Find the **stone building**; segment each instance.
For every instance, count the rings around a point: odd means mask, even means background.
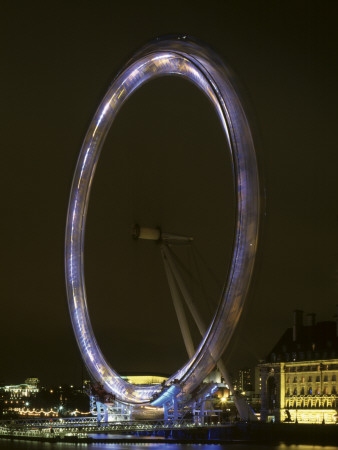
[[[303,325],[303,311],[295,310],[294,315],[294,322],[293,327],[287,330],[267,357],[264,363],[260,364],[262,389],[261,394],[261,421],[312,423],[336,423],[338,416],[337,380],[338,376],[338,353],[337,322],[331,321],[315,323],[315,314],[307,314],[307,323]]]

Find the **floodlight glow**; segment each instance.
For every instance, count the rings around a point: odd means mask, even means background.
[[[244,111],[233,83],[233,79],[224,63],[208,48],[186,39],[178,38],[158,40],[141,49],[118,75],[108,90],[93,119],[86,135],[79,157],[72,184],[67,219],[65,249],[66,286],[70,313],[74,331],[83,359],[91,375],[121,401],[134,404],[150,404],[160,406],[167,402],[169,397],[177,394],[183,384],[185,393],[191,392],[210,372],[228,345],[243,308],[252,274],[257,246],[259,218],[259,187],[256,156],[251,131]],[[236,211],[236,225],[231,266],[218,308],[207,332],[193,357],[179,370],[167,380],[165,389],[160,385],[150,385],[146,388],[129,384],[112,369],[105,359],[96,341],[90,322],[87,305],[84,275],[84,231],[90,190],[98,159],[107,134],[120,108],[131,94],[149,80],[166,75],[181,76],[194,84],[210,99],[216,110],[223,128],[232,159],[235,189],[237,194]]]

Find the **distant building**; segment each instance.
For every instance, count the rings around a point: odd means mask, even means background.
[[[25,380],[25,384],[33,386],[37,388],[40,383],[40,380],[37,378],[28,378]]]
[[[254,390],[253,385],[253,372],[251,368],[243,368],[238,371],[238,373],[237,390],[246,392],[247,391],[252,391]]]
[[[71,385],[63,385],[58,387],[48,388],[42,387],[38,389],[39,379],[33,379],[34,385],[25,383],[17,385],[7,385],[0,388],[0,416],[4,416],[8,419],[22,417],[56,417],[66,415],[75,415],[80,416],[89,414],[89,404],[87,395],[82,393],[82,389],[78,389]]]
[[[39,390],[37,386],[32,385],[24,383],[25,384],[13,385],[7,385],[2,387],[1,389],[5,392],[9,393],[10,395],[10,399],[25,399],[35,395],[39,392]]]
[[[260,364],[262,389],[261,394],[261,419],[265,421],[311,423],[336,423],[338,417],[337,413],[338,403],[337,389],[338,367],[338,332],[337,322],[331,321],[315,323],[315,314],[307,314],[307,324],[303,325],[303,311],[295,310],[294,315],[294,323],[292,328],[288,328],[267,357],[264,363]]]
[[[256,396],[260,398],[261,397],[262,383],[260,367],[258,366],[256,366],[254,370],[255,375],[254,378],[254,392]]]
[[[30,403],[30,399],[35,397],[38,394],[39,390],[37,386],[32,385],[24,383],[25,384],[13,385],[7,385],[0,387],[0,405],[1,415],[5,415],[23,410]]]

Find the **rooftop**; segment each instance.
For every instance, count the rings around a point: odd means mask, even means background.
[[[337,324],[335,321],[326,321],[315,323],[315,318],[314,314],[309,314],[308,325],[303,325],[303,311],[296,310],[294,313],[294,325],[286,330],[280,339],[266,358],[264,362],[279,362],[302,361],[309,361],[338,358],[338,347]]]

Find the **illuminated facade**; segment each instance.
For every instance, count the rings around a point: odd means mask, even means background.
[[[83,393],[72,385],[67,385],[51,388],[42,387],[39,389],[33,385],[22,384],[18,385],[11,385],[0,387],[0,415],[13,418],[19,416],[42,417],[57,417],[61,415],[88,415],[88,397]]]
[[[337,422],[338,402],[337,390],[338,368],[337,322],[321,322],[316,325],[314,314],[308,315],[308,323],[303,325],[302,311],[295,311],[293,328],[289,328],[267,358],[266,362],[260,365],[262,382],[262,408],[261,412],[262,420],[266,421],[308,423],[318,423],[333,424]]]
[[[25,383],[24,384],[14,385],[6,385],[0,388],[0,392],[1,406],[2,414],[7,415],[13,413],[21,415],[22,413],[27,414],[29,403],[30,405],[30,399],[34,397],[38,394],[39,390],[37,385],[33,385]]]
[[[128,375],[124,376],[121,376],[121,378],[125,379],[128,383],[136,385],[156,385],[161,384],[166,381],[168,377],[161,376],[155,375]]]
[[[26,384],[13,385],[9,385],[5,386],[2,388],[4,392],[6,392],[10,394],[10,399],[23,399],[28,398],[37,394],[39,391],[38,387],[36,385],[32,385],[28,384],[24,383]]]

